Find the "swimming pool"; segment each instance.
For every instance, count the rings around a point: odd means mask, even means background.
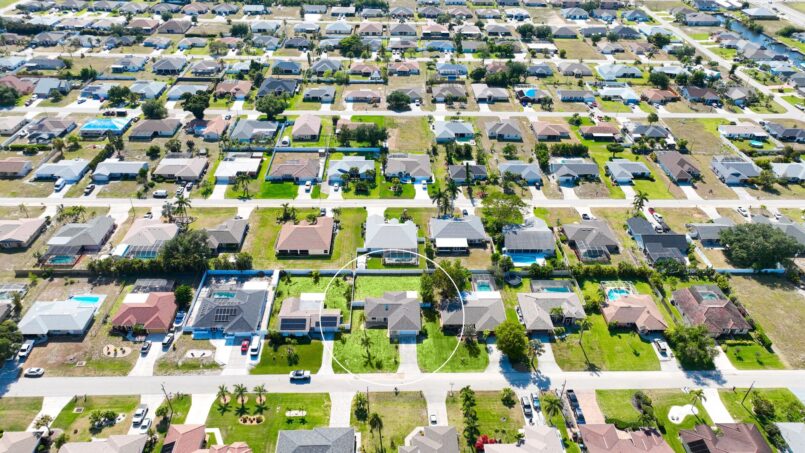
[[[213,293],[213,298],[222,299],[230,299],[235,297],[236,293],[234,292],[222,291],[218,291]]]
[[[571,292],[570,288],[569,288],[562,286],[556,286],[554,287],[544,287],[543,290],[545,292],[566,293]]]
[[[70,255],[55,255],[48,258],[47,263],[51,265],[61,265],[63,266],[68,265],[73,265],[77,261],[77,257]]]
[[[478,281],[475,283],[475,287],[476,291],[480,291],[485,292],[493,291],[491,284],[487,281]]]
[[[69,298],[74,301],[86,304],[97,304],[101,302],[104,298],[104,296],[96,295],[77,295]]]
[[[630,290],[626,288],[608,288],[606,294],[607,292],[607,299],[610,301],[616,300],[620,298],[631,294]]]

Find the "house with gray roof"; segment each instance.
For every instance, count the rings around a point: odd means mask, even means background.
[[[442,305],[439,310],[442,329],[451,332],[461,332],[465,335],[474,336],[478,333],[495,330],[498,326],[506,320],[505,309],[500,291],[477,291],[469,294],[460,299],[450,301]]]
[[[193,181],[199,180],[208,166],[208,162],[206,158],[202,157],[189,158],[181,157],[172,157],[168,156],[162,160],[154,171],[154,175],[161,177],[168,180]]]
[[[92,174],[92,180],[96,182],[108,182],[112,180],[116,180],[133,179],[137,178],[141,171],[147,171],[149,167],[147,162],[143,161],[132,161],[122,160],[115,158],[109,158],[97,164],[95,169]]]
[[[366,297],[364,308],[365,323],[367,328],[387,328],[389,337],[391,338],[410,337],[418,335],[422,327],[420,308],[421,301],[416,291],[388,291],[379,297]]]
[[[119,59],[109,67],[113,73],[134,72],[138,72],[143,70],[147,61],[144,57],[140,56],[128,55]]]
[[[783,232],[787,235],[794,239],[802,245],[805,246],[805,227],[801,224],[790,222],[792,221],[781,220],[780,222],[771,224]]]
[[[297,75],[301,74],[301,65],[295,61],[285,60],[279,60],[274,63],[271,69],[271,73],[275,75]]]
[[[685,234],[676,233],[672,231],[666,232],[659,232],[655,231],[654,226],[643,217],[632,217],[627,220],[627,231],[637,244],[639,249],[643,252],[650,262],[654,264],[662,260],[673,260],[683,264],[687,264],[687,255],[689,247],[688,240]]]
[[[432,87],[432,96],[433,102],[441,103],[451,101],[465,101],[467,98],[467,93],[464,85],[449,83],[447,84],[440,84]]]
[[[279,323],[278,330],[283,335],[303,336],[323,332],[337,332],[342,321],[342,314],[340,309],[335,308],[323,308],[325,293],[302,293],[297,297],[287,297],[282,301],[278,319]]]
[[[48,240],[47,244],[48,248],[47,255],[70,255],[75,256],[87,253],[92,253],[100,251],[107,240],[115,230],[115,224],[113,218],[109,215],[96,217],[84,223],[68,223],[63,226]]]
[[[172,101],[179,100],[185,95],[189,94],[193,95],[199,92],[204,92],[209,89],[208,85],[204,84],[177,84],[170,89],[167,94],[167,99]]]
[[[330,184],[338,183],[342,182],[345,176],[356,176],[362,179],[371,179],[374,177],[375,165],[375,161],[362,156],[345,156],[339,160],[330,160],[327,175],[327,179]]]
[[[316,61],[309,67],[309,72],[318,76],[322,76],[327,73],[331,74],[337,72],[341,69],[341,62],[333,59],[324,58]]]
[[[152,70],[156,75],[176,75],[180,74],[188,62],[184,57],[163,57],[153,63]]]
[[[609,262],[612,253],[619,253],[619,245],[617,237],[607,222],[599,220],[583,220],[579,223],[568,224],[561,226],[564,232],[569,246],[574,250],[581,261],[586,262]]]
[[[502,176],[503,175],[510,174],[514,176],[519,180],[525,181],[529,185],[541,185],[542,179],[542,173],[537,163],[530,163],[518,160],[507,160],[499,163],[498,168]]]
[[[606,173],[616,184],[631,184],[633,179],[638,178],[644,179],[651,178],[651,173],[647,166],[642,162],[625,159],[614,159],[606,162]]]
[[[411,182],[432,181],[433,175],[431,168],[429,156],[427,154],[399,153],[394,153],[388,155],[384,176],[388,179],[396,177],[405,182]]]
[[[503,253],[512,257],[516,264],[519,261],[513,257],[519,255],[532,255],[542,258],[554,256],[556,244],[553,233],[544,220],[532,216],[525,219],[523,225],[504,225],[503,230],[504,244]]]
[[[735,222],[728,218],[724,217],[720,217],[708,223],[695,223],[688,226],[691,238],[698,239],[704,248],[721,248],[722,246],[720,236],[721,232],[734,226],[735,226]]]
[[[552,157],[549,161],[549,171],[560,184],[566,184],[575,185],[578,180],[582,179],[593,180],[598,179],[599,175],[599,168],[597,164],[591,160],[586,158],[576,158]]]
[[[27,337],[41,337],[71,335],[82,335],[86,333],[94,317],[96,311],[101,303],[87,303],[71,298],[63,301],[37,301],[28,309],[18,325],[20,332]]]
[[[248,219],[240,219],[236,218],[227,220],[215,227],[206,229],[208,236],[208,243],[213,251],[217,253],[228,251],[239,251],[244,241],[249,228]]]
[[[280,430],[277,439],[276,453],[354,453],[356,450],[356,436],[353,428],[317,428],[310,430]]]
[[[42,436],[42,432],[10,431],[6,430],[0,440],[0,450],[9,453],[34,453],[38,451]]]
[[[62,94],[68,94],[72,87],[69,81],[48,77],[42,77],[44,78],[32,79],[23,79],[26,80],[35,81],[35,86],[32,93],[41,98],[48,98],[52,96],[55,91],[56,91]]]
[[[264,314],[269,291],[269,281],[262,279],[239,279],[233,282],[230,278],[213,279],[202,289],[192,309],[186,329],[191,331],[194,339],[231,337],[238,338],[249,338],[262,330]]]
[[[39,180],[57,180],[61,178],[68,183],[73,183],[78,182],[89,169],[89,160],[78,158],[76,159],[64,159],[57,162],[43,164],[34,172],[34,179]]]
[[[281,27],[281,23],[277,21],[272,21],[260,20],[258,21],[254,21],[250,23],[250,28],[253,33],[266,33],[273,34]]]
[[[321,87],[315,87],[309,88],[304,91],[303,97],[303,101],[308,102],[319,102],[325,104],[329,104],[333,103],[335,98],[336,92],[335,88],[331,86],[323,86]]]
[[[230,132],[230,140],[239,143],[267,143],[274,139],[279,129],[279,124],[274,121],[261,120],[239,119]]]
[[[565,292],[555,291],[547,291],[524,293],[517,293],[518,305],[524,326],[529,333],[538,332],[553,332],[554,328],[564,325],[573,325],[579,320],[586,318],[584,307],[578,295],[572,289]]]
[[[470,215],[458,218],[431,218],[429,224],[430,240],[433,244],[437,254],[468,254],[471,247],[479,247],[485,249],[490,239],[485,231],[481,218],[473,215]]]
[[[668,175],[670,179],[678,183],[690,183],[701,178],[701,173],[693,159],[676,151],[665,151],[661,152],[656,152],[657,162],[661,169]]]
[[[598,74],[605,80],[615,80],[619,78],[638,78],[642,77],[642,72],[636,67],[623,64],[604,64],[597,67]]]
[[[401,223],[396,217],[387,221],[380,215],[369,215],[365,225],[364,247],[367,252],[375,252],[369,256],[376,257],[381,256],[384,264],[411,265],[418,265],[419,259],[417,254],[418,246],[417,226],[410,220]]]
[[[473,139],[475,135],[473,127],[470,122],[455,120],[448,121],[434,121],[434,134],[438,143],[444,143],[458,141],[465,141]]]
[[[516,119],[508,119],[496,122],[491,122],[487,124],[487,134],[488,138],[500,141],[522,141],[523,139],[522,132],[519,123]]]
[[[472,163],[467,163],[459,165],[448,165],[448,177],[458,185],[464,185],[471,181],[474,182],[486,180],[488,176],[487,168],[483,165],[479,165]]]
[[[805,181],[805,165],[801,162],[794,162],[776,163],[772,162],[771,167],[772,171],[778,179],[784,180],[790,183],[800,183]]]
[[[161,137],[168,138],[174,136],[181,126],[181,120],[167,118],[165,119],[143,120],[138,122],[132,129],[129,135],[129,140],[142,140],[149,141],[156,137]]]
[[[508,101],[509,97],[507,90],[505,88],[497,87],[492,87],[484,83],[472,83],[471,87],[474,96],[478,102],[491,104],[497,102],[504,102]]]
[[[719,155],[713,157],[711,161],[711,168],[719,179],[724,183],[728,185],[732,185],[745,184],[750,178],[754,178],[760,175],[760,168],[753,162],[737,156],[729,155]]]

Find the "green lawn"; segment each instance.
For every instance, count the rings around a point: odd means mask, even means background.
[[[257,394],[248,394],[248,399],[243,410],[233,398],[227,406],[222,406],[218,400],[210,410],[206,423],[207,428],[220,428],[225,442],[243,441],[247,443],[255,453],[271,453],[275,451],[279,430],[305,430],[329,426],[330,400],[328,393],[266,394],[263,406],[256,405]],[[246,415],[264,415],[265,419],[262,424],[244,425],[239,422],[239,413]],[[306,411],[306,415],[301,417],[290,417],[285,415],[287,411],[296,411],[298,410]]]
[[[172,423],[179,424],[184,423],[189,412],[192,402],[192,395],[188,394],[181,394],[172,398],[170,406],[173,410]],[[163,401],[162,406],[168,407],[168,403]]]
[[[396,452],[398,446],[404,445],[404,439],[416,426],[427,426],[427,404],[421,392],[369,392],[368,397],[368,404],[370,413],[377,413],[383,422],[382,439],[382,450],[380,440],[380,433],[371,430],[367,421],[356,417],[353,404],[350,425],[361,433],[361,451],[368,452]]]
[[[623,102],[611,100],[605,100],[598,98],[597,101],[602,111],[606,112],[617,113],[629,113],[633,110],[628,106],[623,103]]]
[[[86,397],[80,397],[76,400],[70,401],[54,420],[51,426],[65,431],[70,437],[70,441],[90,441],[94,436],[103,438],[118,434],[125,434],[129,431],[131,416],[141,400],[136,396],[90,396]],[[125,413],[127,417],[123,422],[99,430],[91,429],[89,418],[91,413],[96,410],[104,411],[112,410],[118,413]],[[83,412],[77,413],[73,410],[78,407],[83,408]]]
[[[270,321],[270,329],[275,330],[278,328],[278,324],[277,316],[280,310],[283,300],[289,297],[297,297],[303,293],[323,293],[327,290],[327,296],[325,299],[325,308],[338,308],[342,310],[342,314],[345,320],[349,317],[349,305],[345,296],[345,291],[347,291],[347,284],[340,278],[334,279],[328,290],[328,284],[332,278],[323,276],[316,283],[312,277],[290,277],[290,279],[283,277],[280,281],[275,296],[275,300]]]
[[[301,337],[294,340],[296,344],[285,344],[277,345],[265,343],[261,354],[260,361],[255,367],[250,370],[251,374],[285,374],[296,369],[301,369],[310,370],[311,373],[316,373],[321,366],[323,350],[323,345],[321,341],[312,339],[307,337]]]
[[[742,401],[747,393],[748,388],[736,388],[735,391],[728,389],[719,390],[719,396],[730,414],[736,421],[747,422],[758,424],[758,420],[755,418],[752,401],[753,394],[758,394],[764,397],[770,401],[774,407],[775,413],[774,422],[802,422],[805,407],[793,393],[789,389],[783,388],[771,388],[753,389],[742,405]]]
[[[400,219],[404,213],[418,226],[418,233],[420,236],[427,237],[429,229],[430,220],[434,217],[436,217],[437,211],[435,208],[398,208],[388,207],[384,212],[384,216],[387,220],[393,218]]]
[[[298,194],[299,186],[291,182],[275,183],[266,181],[262,184],[258,193],[254,195],[254,198],[265,199],[295,199]]]
[[[783,99],[793,106],[795,106],[799,104],[805,104],[805,99],[799,97],[794,95],[789,95],[785,96],[782,96]]]
[[[422,327],[426,335],[417,346],[417,359],[420,369],[424,372],[435,372],[438,368],[440,372],[480,372],[485,370],[489,362],[486,346],[475,341],[471,342],[462,341],[457,350],[458,336],[444,334],[440,326],[438,317],[435,311],[426,309],[423,313],[424,322]],[[443,363],[450,358],[449,362]],[[455,349],[455,354],[451,356]]]
[[[549,421],[550,425],[556,427],[560,432],[565,450],[569,453],[581,453],[581,450],[579,446],[569,435],[564,417],[561,413],[552,418],[545,412],[545,405],[543,404],[542,406],[544,418]]]
[[[573,328],[564,340],[553,343],[553,350],[558,364],[564,371],[578,371],[591,369],[606,371],[643,371],[660,369],[659,361],[650,343],[642,338],[632,330],[616,330],[611,333],[602,315],[595,314],[588,317],[592,324],[592,328],[584,333],[582,337],[583,349],[579,344],[579,333],[577,329]]]
[[[7,431],[24,431],[34,419],[42,407],[43,398],[39,397],[5,397],[0,399],[0,433]]]
[[[334,355],[333,368],[336,373],[372,373],[395,372],[399,364],[399,356],[398,345],[391,343],[386,329],[364,329],[364,314],[362,310],[353,310],[351,332],[337,334],[334,344]]]
[[[361,276],[356,279],[355,288],[355,300],[365,300],[366,297],[381,297],[385,292],[404,291],[414,291],[419,292],[421,276],[387,276],[383,277],[377,276]]]
[[[679,439],[678,434],[680,430],[691,429],[696,425],[702,423],[712,425],[712,421],[706,411],[700,403],[695,404],[699,412],[698,417],[688,416],[678,425],[671,422],[668,418],[668,412],[672,406],[682,406],[693,403],[691,396],[678,390],[646,390],[645,392],[652,400],[660,431],[665,439],[676,452],[684,453],[684,449]],[[632,400],[635,390],[596,390],[596,397],[598,404],[608,423],[618,420],[628,423],[637,423],[639,415],[637,410],[632,404]]]
[[[510,409],[502,404],[500,391],[476,391],[475,395],[479,429],[481,435],[485,434],[491,437],[502,439],[503,443],[513,443],[517,441],[518,430],[523,428],[525,422],[519,403]],[[446,402],[449,424],[455,427],[459,434],[461,443],[466,444],[462,435],[464,423],[461,407],[461,400],[458,387],[452,396],[448,395]]]
[[[745,370],[770,369],[784,369],[785,367],[778,356],[750,338],[745,340],[727,341],[721,342],[721,347],[724,351],[731,362],[736,368]]]

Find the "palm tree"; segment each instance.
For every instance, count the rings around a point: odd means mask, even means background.
[[[583,352],[585,357],[585,361],[589,364],[588,358],[582,342],[584,332],[592,327],[592,324],[589,319],[583,318],[576,321],[577,325],[579,329],[579,345]]]
[[[636,213],[642,210],[646,203],[649,201],[647,193],[641,190],[638,190],[635,195],[633,201],[633,207]]]
[[[249,185],[251,179],[248,174],[244,173],[240,173],[236,175],[234,185],[237,191],[238,187],[241,191],[242,198],[250,198]]]
[[[236,384],[234,387],[234,392],[237,399],[240,404],[241,408],[244,408],[245,402],[245,395],[247,392],[247,388],[245,385],[241,384]]]
[[[373,431],[377,430],[379,434],[380,448],[380,452],[384,451],[382,436],[383,422],[381,417],[376,413],[372,413],[369,418],[368,422],[371,430]]]
[[[254,387],[253,391],[257,396],[258,400],[262,400],[264,395],[267,391],[265,385],[261,384]]]
[[[178,225],[182,228],[186,228],[191,221],[190,217],[188,215],[188,210],[192,207],[190,199],[186,198],[182,193],[176,196],[176,199],[174,203],[174,210],[176,214],[176,220]]]
[[[446,192],[441,189],[438,185],[435,190],[431,191],[430,195],[432,202],[437,205],[437,211],[439,214],[446,213],[446,207],[444,203],[445,197]]]
[[[701,403],[707,399],[704,393],[703,389],[694,389],[690,391],[691,401],[694,406]],[[697,419],[699,418],[698,411],[697,412],[693,412]]]
[[[563,403],[559,397],[552,393],[547,393],[542,399],[542,405],[548,418],[552,419],[556,417],[562,413]]]
[[[84,221],[86,212],[87,212],[86,207],[82,206],[83,205],[78,205],[73,208],[74,217],[79,218],[83,221]]]
[[[19,212],[23,213],[27,219],[29,216],[29,212],[28,214],[27,208],[24,203],[21,203],[18,207]]]
[[[533,361],[542,355],[545,351],[545,346],[539,339],[533,339],[529,341],[528,349],[528,353],[530,360],[532,368],[534,368]]]
[[[216,393],[217,398],[223,402],[228,402],[227,400],[229,392],[227,386],[222,384],[218,388],[217,395]]]

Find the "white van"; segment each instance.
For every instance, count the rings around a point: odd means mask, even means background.
[[[261,342],[262,338],[258,335],[254,335],[256,336],[253,336],[250,343],[249,354],[254,357],[258,356],[260,351]]]
[[[168,194],[167,190],[157,190],[153,192],[153,197],[156,198],[167,198]]]
[[[66,185],[66,181],[62,178],[58,178],[55,183],[54,185],[54,189],[57,193],[58,192],[63,189]]]

